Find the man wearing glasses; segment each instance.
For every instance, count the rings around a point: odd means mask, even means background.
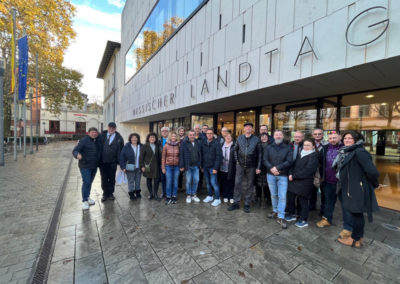
[[[328,143],[324,138],[324,134],[322,129],[317,128],[313,131],[312,135],[315,141],[317,151],[321,151],[323,147],[323,146],[328,144]],[[314,186],[312,194],[309,205],[309,210],[311,211],[315,211],[317,207],[316,206],[317,201],[318,187]],[[321,200],[320,215],[323,216],[323,212],[325,200],[324,195],[321,187]]]

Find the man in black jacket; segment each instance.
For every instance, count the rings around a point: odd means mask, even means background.
[[[102,148],[101,155],[101,160],[99,165],[101,176],[101,183],[103,194],[101,201],[104,202],[109,199],[110,200],[114,200],[115,198],[113,194],[115,189],[115,179],[117,167],[119,160],[120,153],[124,145],[124,141],[122,137],[116,130],[116,125],[113,121],[108,124],[108,130],[103,132],[100,137],[100,143]]]
[[[244,135],[239,136],[233,150],[236,163],[236,170],[234,194],[234,203],[227,209],[230,211],[240,208],[239,204],[242,194],[245,193],[244,212],[249,213],[250,211],[250,203],[252,198],[255,174],[261,174],[262,149],[260,139],[256,136],[252,134],[253,130],[253,124],[247,121],[244,125]],[[247,180],[246,186],[242,187],[243,179]]]
[[[288,227],[285,219],[284,220],[285,215],[286,199],[288,184],[288,172],[292,164],[293,156],[290,146],[284,143],[283,142],[283,132],[277,129],[274,133],[274,143],[267,147],[263,154],[263,163],[267,170],[267,180],[271,194],[272,200],[273,211],[269,214],[268,218],[278,218],[278,223],[285,229]]]
[[[72,154],[75,158],[79,160],[79,166],[82,178],[82,210],[88,210],[90,205],[94,205],[95,201],[90,198],[91,185],[95,177],[100,156],[100,145],[96,139],[98,136],[98,132],[96,128],[93,127],[88,130],[88,135],[81,139],[73,150]]]
[[[222,158],[222,150],[219,143],[214,137],[214,133],[212,129],[208,129],[206,133],[207,140],[202,143],[201,148],[202,166],[202,170],[204,173],[208,193],[206,198],[202,201],[206,203],[213,201],[211,205],[216,206],[220,205],[220,193],[219,186],[217,180],[217,174],[220,167],[221,162]],[[215,198],[213,196],[212,190],[214,188]]]

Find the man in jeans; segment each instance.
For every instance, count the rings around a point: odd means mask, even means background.
[[[159,143],[160,152],[162,153],[163,148],[165,145],[168,139],[169,133],[169,127],[165,126],[161,128],[161,137],[158,143]],[[160,166],[160,178],[162,186],[162,194],[161,198],[164,197],[165,199],[166,195],[166,175],[162,172],[161,165]]]
[[[186,187],[187,197],[186,202],[191,204],[192,200],[195,202],[200,202],[200,200],[197,196],[197,188],[199,180],[199,171],[201,164],[201,145],[198,140],[195,139],[195,133],[193,129],[188,132],[188,138],[184,140],[180,148],[180,153],[179,160],[180,170],[186,172]]]
[[[338,154],[338,150],[343,146],[340,139],[340,135],[335,132],[331,132],[328,137],[328,144],[323,146],[320,152],[320,161],[321,165],[320,174],[323,182],[321,186],[322,187],[325,198],[324,210],[322,218],[316,225],[321,228],[330,226],[332,224],[333,214],[337,198],[336,189],[337,182],[336,173],[335,169],[331,167]],[[352,223],[351,214],[344,210],[343,213],[343,225],[344,229],[341,234],[346,234],[351,235],[352,229]]]
[[[88,135],[81,139],[75,148],[74,148],[72,153],[75,158],[79,160],[79,166],[82,178],[82,210],[88,210],[90,205],[94,205],[95,201],[90,198],[91,186],[96,174],[100,156],[100,146],[97,140],[98,132],[96,128],[93,127],[88,130]]]
[[[201,146],[202,168],[207,186],[208,196],[202,201],[206,203],[213,201],[211,205],[213,206],[217,206],[221,204],[219,186],[217,180],[217,175],[220,165],[222,158],[222,150],[219,143],[218,143],[217,139],[214,139],[214,133],[212,129],[208,129],[206,133],[207,140],[203,142]],[[213,196],[212,190],[214,188],[215,198]]]
[[[285,229],[288,227],[285,219],[284,220],[285,215],[286,199],[288,183],[288,172],[292,164],[293,154],[289,145],[283,143],[283,132],[277,129],[274,133],[274,143],[269,146],[264,152],[263,157],[263,161],[264,165],[267,169],[267,180],[271,194],[273,210],[268,216],[270,218],[278,218],[278,223]]]
[[[262,151],[261,142],[259,138],[253,134],[253,124],[247,121],[244,125],[244,134],[239,136],[233,150],[236,163],[236,170],[234,194],[234,202],[228,209],[229,212],[240,208],[239,203],[243,192],[245,195],[244,208],[244,212],[249,213],[251,200],[253,195],[253,191],[255,174],[260,174],[261,170]],[[242,186],[244,180],[246,181],[246,185]]]
[[[104,131],[101,135],[99,140],[101,143],[102,150],[101,155],[101,160],[99,165],[101,177],[101,184],[103,191],[103,195],[101,201],[104,202],[108,200],[116,200],[113,194],[115,189],[115,178],[121,150],[124,146],[124,141],[122,137],[116,130],[116,125],[113,121],[108,124],[108,130]],[[140,194],[136,197],[140,197]]]

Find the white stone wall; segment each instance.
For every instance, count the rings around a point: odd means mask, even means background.
[[[394,0],[244,0],[210,0],[126,85],[124,79],[125,55],[156,0],[127,0],[122,16],[122,34],[121,51],[118,57],[118,71],[117,122],[126,122],[163,112],[230,96],[301,79],[374,61],[400,55],[400,1]],[[359,12],[374,6],[385,6],[388,10],[375,10],[364,15],[350,31],[350,36],[353,41],[367,41],[377,35],[382,29],[382,24],[368,30],[367,25],[389,17],[390,23],[388,29],[378,40],[367,46],[354,47],[346,43],[345,34],[347,25]],[[310,53],[300,57],[296,67],[294,64],[305,36],[310,40],[318,59]],[[239,65],[244,62],[251,63],[251,76],[245,82],[239,83]],[[217,89],[218,66],[224,79],[227,71],[227,88],[220,82]],[[272,73],[270,73],[269,56],[264,53],[277,48],[278,50],[272,54]],[[246,41],[242,43],[242,26],[246,25]],[[248,66],[243,66],[242,77],[248,72]],[[219,31],[219,14],[222,14],[222,27]],[[205,79],[209,92],[203,91]],[[302,51],[310,50],[307,43]],[[204,63],[200,66],[200,53]]]

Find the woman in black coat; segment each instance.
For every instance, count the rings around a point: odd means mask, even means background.
[[[296,209],[295,202],[297,197],[301,207],[301,216],[295,225],[300,228],[309,226],[307,222],[309,211],[309,204],[308,204],[312,194],[314,177],[319,165],[318,153],[316,149],[314,140],[310,139],[305,139],[303,143],[303,148],[296,159],[295,163],[289,171],[289,180],[287,197],[288,199],[288,214],[285,219],[288,221],[293,221],[297,219],[295,215]]]
[[[256,190],[256,196],[259,201],[260,201],[260,206],[265,207],[265,200],[267,204],[267,206],[272,206],[271,195],[266,177],[267,175],[267,170],[266,168],[262,163],[261,168],[261,173],[257,175],[256,176],[255,180]],[[270,143],[269,139],[269,135],[266,133],[261,133],[260,138],[262,146],[262,152],[266,151],[266,149]]]
[[[222,159],[219,172],[218,170],[220,183],[221,195],[223,196],[225,204],[229,202],[234,203],[233,196],[235,181],[236,163],[235,165],[234,152],[233,150],[234,146],[233,137],[231,133],[225,135],[225,140],[221,147],[222,149]]]
[[[158,196],[158,190],[160,179],[161,148],[157,142],[158,138],[156,133],[148,133],[146,140],[146,144],[142,148],[139,163],[141,169],[143,173],[143,176],[147,178],[147,186],[150,194],[149,199],[155,199],[159,201],[161,200]]]
[[[338,195],[341,195],[343,209],[351,213],[353,222],[353,229],[351,237],[347,238],[339,238],[338,241],[343,244],[354,247],[360,247],[363,243],[364,229],[365,223],[364,216],[364,212],[367,212],[369,222],[372,222],[372,212],[378,210],[378,206],[375,194],[375,188],[379,187],[378,177],[379,173],[372,161],[371,155],[363,148],[363,138],[359,133],[352,131],[348,131],[343,134],[343,139],[344,147],[341,148],[338,155],[333,163],[333,167],[337,169],[338,187]]]

